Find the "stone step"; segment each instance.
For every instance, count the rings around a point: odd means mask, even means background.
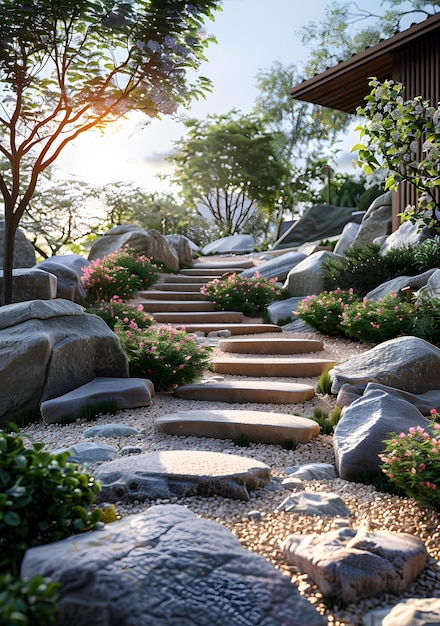
[[[215,269],[220,268],[230,272],[230,268],[238,268],[241,270],[250,268],[254,267],[254,262],[250,259],[237,259],[235,260],[229,260],[231,261],[223,260],[220,262],[196,262],[194,265],[194,269]]]
[[[207,300],[206,296],[198,292],[184,291],[169,291],[156,289],[149,291],[140,291],[137,295],[137,299],[142,300],[142,299],[155,300],[167,300],[171,301],[175,300],[180,301],[182,300],[187,301],[205,301]]]
[[[173,392],[175,396],[183,399],[205,401],[216,401],[234,403],[246,403],[250,402],[274,404],[291,404],[304,403],[315,395],[314,387],[305,384],[286,382],[273,382],[261,380],[249,380],[212,382],[208,380],[203,383],[185,385],[175,388]]]
[[[273,324],[251,323],[229,323],[221,322],[219,323],[193,323],[185,324],[185,327],[188,333],[203,332],[206,334],[223,330],[229,330],[232,335],[242,335],[266,333],[282,332],[282,327]]]
[[[190,324],[207,323],[211,322],[218,324],[223,324],[222,328],[225,328],[224,324],[228,324],[232,323],[239,324],[243,321],[243,314],[240,312],[216,311],[195,312],[155,312],[152,316],[158,323],[166,323],[182,325],[186,327]]]
[[[261,443],[282,445],[288,442],[306,443],[318,435],[320,431],[320,427],[314,420],[294,415],[272,412],[241,410],[205,410],[180,411],[160,416],[155,421],[155,426],[160,432],[182,436],[212,437],[222,439],[236,439],[245,438],[249,441]]]
[[[200,268],[195,267],[190,269],[181,269],[178,275],[191,276],[208,276],[212,278],[219,278],[226,274],[237,273],[241,273],[243,270],[243,268],[235,267],[228,268],[224,267],[214,268]]]
[[[271,354],[275,355],[282,354],[300,354],[319,351],[323,350],[323,343],[321,340],[299,339],[284,337],[278,338],[229,338],[220,340],[217,347],[224,352],[236,353],[259,354]]]
[[[213,362],[213,367],[215,372],[220,374],[239,375],[257,377],[312,377],[319,376],[327,369],[335,365],[335,361],[324,359],[290,358],[282,358],[271,357],[267,358],[252,358],[240,359],[216,358]]]
[[[195,284],[201,285],[205,284],[213,279],[213,277],[208,275],[192,276],[187,276],[180,274],[171,274],[167,275],[162,275],[162,282],[166,283]]]
[[[151,289],[162,291],[185,292],[189,292],[200,293],[200,287],[201,287],[200,283],[194,283],[196,284],[188,283],[165,283],[161,282],[153,285]]]
[[[211,312],[215,311],[215,307],[213,303],[206,301],[201,302],[199,301],[188,301],[182,300],[178,301],[156,300],[138,300],[136,301],[143,306],[143,310],[151,314],[153,313],[166,312],[172,313],[177,312],[190,312],[194,313]]]

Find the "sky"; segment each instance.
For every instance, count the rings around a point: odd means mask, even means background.
[[[208,61],[200,66],[200,74],[209,77],[213,83],[213,91],[204,99],[194,102],[189,110],[179,109],[178,114],[203,119],[209,114],[223,114],[235,108],[244,113],[250,113],[257,94],[255,78],[259,70],[268,69],[276,60],[285,65],[294,63],[299,65],[307,59],[310,51],[302,46],[299,31],[309,21],[319,22],[330,0],[223,0],[223,12],[216,12],[215,22],[206,22],[206,30],[215,36],[218,43],[210,45],[206,53]],[[90,131],[66,148],[57,161],[57,165],[63,174],[100,185],[121,181],[131,182],[149,191],[167,192],[170,183],[158,180],[157,175],[168,175],[172,168],[163,158],[173,150],[173,143],[185,135],[183,124],[165,115],[161,120],[154,120],[141,130],[137,129],[139,117],[110,125],[103,136],[96,131]],[[358,139],[357,133],[351,132],[336,147],[341,150],[341,163],[350,163],[349,152]],[[382,14],[381,0],[359,0],[359,4],[366,7],[373,13]]]

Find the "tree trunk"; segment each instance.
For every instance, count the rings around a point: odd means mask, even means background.
[[[3,248],[3,284],[1,304],[3,305],[12,303],[13,287],[13,265],[15,242],[15,230],[13,222],[6,209],[5,214],[5,224]]]

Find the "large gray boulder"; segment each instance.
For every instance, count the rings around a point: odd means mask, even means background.
[[[79,255],[73,254],[67,255],[55,255],[39,263],[35,268],[55,275],[57,279],[57,288],[56,297],[69,300],[81,304],[85,302],[86,296],[82,283],[82,268],[91,264],[87,259]]]
[[[235,234],[230,236],[219,239],[203,247],[201,251],[201,255],[226,254],[232,253],[237,254],[244,254],[253,252],[255,245],[253,237],[247,234]]]
[[[417,407],[398,396],[377,388],[373,388],[365,392],[363,396],[343,409],[342,417],[335,429],[333,440],[337,470],[342,479],[349,480],[359,473],[379,470],[381,463],[379,455],[385,451],[384,440],[388,438],[391,432],[407,432],[410,427],[415,427],[419,425],[425,428],[429,425],[429,420],[421,414]]]
[[[426,286],[430,278],[437,270],[435,269],[431,269],[416,276],[400,276],[389,280],[377,286],[377,287],[366,294],[367,300],[378,300],[391,292],[397,295],[401,299],[406,299],[406,294],[400,290],[408,288],[412,291],[420,289]]]
[[[36,262],[36,256],[34,247],[26,237],[24,231],[19,227],[16,232],[15,239],[14,257],[13,264],[13,268],[29,268],[34,266]],[[4,235],[5,231],[5,222],[0,220],[0,268],[3,268]]]
[[[57,626],[150,626],[239,626],[243,625],[256,626],[324,626],[327,622],[306,599],[301,596],[293,583],[264,558],[243,548],[237,538],[222,525],[197,516],[185,507],[176,505],[151,506],[147,511],[107,525],[103,531],[93,531],[50,544],[27,550],[21,569],[21,577],[46,576],[60,583],[57,622]]]
[[[0,424],[7,424],[14,413],[38,410],[42,401],[60,396],[87,383],[97,377],[128,377],[128,363],[116,336],[98,316],[86,314],[81,306],[66,300],[58,299],[50,301],[39,300],[8,305],[0,308],[0,409]]]
[[[294,251],[283,254],[272,259],[263,264],[258,265],[244,270],[241,274],[242,277],[251,277],[258,273],[258,274],[267,279],[275,278],[281,282],[285,281],[289,272],[302,261],[308,257],[304,252]]]
[[[193,251],[192,243],[186,236],[178,234],[171,234],[164,236],[170,247],[174,251],[178,258],[180,266],[191,266],[194,264]]]
[[[105,256],[127,246],[148,257],[155,261],[162,263],[168,270],[177,272],[179,269],[179,260],[177,254],[164,237],[158,231],[151,229],[146,231],[140,229],[134,225],[122,225],[114,227],[102,236],[95,240],[91,248],[89,255],[89,260],[101,259]]]
[[[329,258],[339,258],[339,256],[329,251],[318,251],[304,259],[290,271],[284,284],[284,288],[291,297],[306,296],[320,293],[324,290],[322,265],[325,260]]]
[[[332,380],[332,393],[337,394],[344,383],[356,384],[375,382],[416,394],[422,394],[429,390],[438,388],[440,373],[440,349],[426,341],[417,337],[409,336],[403,336],[381,343],[365,353],[353,357],[331,369],[329,373]]]
[[[423,542],[418,538],[410,534],[385,531],[370,532],[364,529],[357,530],[348,528],[344,528],[323,534],[299,535],[291,535],[282,543],[282,549],[287,562],[311,577],[324,595],[330,595],[346,603],[353,603],[363,599],[388,593],[400,595],[421,572],[426,564],[427,552]]]
[[[352,246],[358,245],[363,246],[370,244],[378,237],[387,236],[391,233],[392,225],[392,217],[391,192],[387,192],[374,200],[363,217],[358,231],[352,243]]]
[[[360,226],[360,224],[354,222],[350,222],[345,225],[340,237],[334,248],[334,253],[342,255],[345,251],[349,249],[358,233]]]
[[[425,227],[424,228],[421,222],[417,223],[413,223],[410,221],[405,221],[400,225],[398,229],[390,234],[382,244],[380,252],[383,255],[391,249],[399,249],[409,245],[416,246],[428,238],[433,237],[436,233],[431,231]]]
[[[48,300],[56,298],[57,290],[57,279],[55,275],[35,268],[19,268],[13,269],[12,276],[12,302],[16,303],[40,299],[43,300]],[[3,270],[0,270],[0,298],[3,291],[4,278],[3,275]]]

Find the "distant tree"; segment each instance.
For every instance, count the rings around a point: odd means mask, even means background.
[[[34,193],[22,217],[21,226],[26,232],[27,238],[33,245],[37,253],[44,258],[70,250],[79,253],[84,251],[80,242],[90,235],[97,235],[105,231],[102,217],[97,216],[96,208],[99,191],[95,186],[76,180],[60,180],[49,167],[41,177]]]
[[[196,207],[199,202],[208,210],[224,236],[239,232],[255,210],[261,210],[268,215],[272,213],[282,195],[289,171],[276,149],[274,135],[267,131],[261,119],[253,115],[243,115],[236,111],[231,111],[226,114],[208,116],[207,120],[188,119],[184,122],[187,132],[187,136],[175,143],[176,151],[167,159],[176,167],[172,180],[181,187],[184,200],[191,206]]]
[[[440,11],[440,0],[431,0],[427,2],[418,0],[383,0],[384,12],[380,15],[374,14],[368,8],[368,2],[364,0],[365,8],[360,8],[356,2],[333,2],[325,8],[323,18],[319,23],[311,21],[302,28],[300,33],[303,45],[311,49],[311,53],[304,69],[306,76],[310,77],[326,69],[377,43],[382,39],[386,39],[392,36],[401,29],[403,19],[407,16],[411,16],[414,21],[425,18]]]
[[[91,0],[3,0],[0,5],[0,104],[0,153],[8,160],[12,181],[9,186],[6,177],[0,176],[0,189],[4,201],[5,221],[3,302],[10,303],[12,296],[12,269],[15,232],[35,190],[39,174],[55,161],[66,145],[91,128],[103,129],[106,124],[133,111],[140,111],[150,118],[173,112],[179,104],[188,104],[192,98],[202,95],[209,86],[209,81],[201,76],[192,83],[188,77],[188,70],[197,70],[210,39],[201,30],[205,19],[213,16],[220,3],[216,0]],[[32,157],[32,168],[24,172],[24,158]]]

